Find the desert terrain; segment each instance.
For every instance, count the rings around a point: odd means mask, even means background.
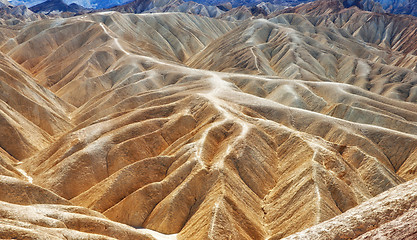
[[[239,21],[229,15],[211,17],[175,12],[136,14],[104,11],[63,18],[33,14],[13,25],[9,16],[0,27],[0,238],[11,239],[339,239],[413,239],[417,237],[417,79],[417,17],[365,11],[356,7],[347,8],[338,0],[314,2],[278,11],[265,17],[254,17]]]

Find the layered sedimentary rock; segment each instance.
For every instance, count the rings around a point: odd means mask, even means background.
[[[341,236],[345,230],[355,232],[346,237],[389,236],[389,226],[405,227],[415,219],[414,193],[417,164],[417,95],[412,27],[416,19],[360,11],[356,8],[345,9],[343,5],[327,14],[319,11],[284,13],[269,19],[234,22],[178,13],[145,14],[141,15],[106,12],[64,19],[53,19],[31,23],[20,29],[11,30],[1,43],[1,90],[0,173],[0,190],[9,194],[1,200],[1,237],[11,237],[24,232],[31,236],[46,234],[59,238],[151,238],[147,231],[132,228],[148,228],[167,235],[152,235],[182,239],[279,239],[312,227],[303,236],[313,236],[322,226]],[[375,229],[351,222],[351,213],[359,214],[370,227],[376,221]],[[382,213],[374,215],[367,209],[381,205]],[[374,37],[367,31],[375,24],[379,26]],[[346,223],[342,229],[334,221]],[[383,217],[391,211],[396,211],[388,218]],[[38,213],[29,216],[25,212]]]
[[[338,82],[352,84],[375,93],[400,100],[415,102],[416,98],[415,48],[414,39],[415,19],[411,17],[396,17],[360,11],[352,9],[346,9],[335,14],[314,16],[302,16],[295,14],[282,14],[268,20],[260,19],[241,24],[237,29],[228,33],[191,58],[187,60],[187,64],[193,67],[230,72],[243,72],[252,74],[275,75],[283,78],[302,79],[314,81]],[[343,19],[350,19],[344,24]],[[365,40],[370,45],[363,45]],[[235,44],[226,44],[231,41]]]
[[[45,15],[32,12],[28,7],[22,5],[16,6],[8,6],[4,4],[0,3],[0,27],[7,26],[14,26],[27,22],[35,21],[44,19],[48,18]],[[3,31],[7,31],[10,29],[2,29],[1,33],[5,32]],[[17,27],[12,27],[15,28]]]
[[[284,239],[304,239],[308,238],[327,239],[414,239],[417,235],[416,229],[414,223],[416,219],[416,187],[417,185],[415,179],[409,182],[389,190],[374,198],[328,221],[322,223],[296,234],[290,236]]]
[[[0,237],[7,239],[102,239],[155,239],[151,234],[145,231],[137,230],[128,226],[108,220],[102,215],[96,212],[83,208],[74,206],[51,204],[43,204],[21,205],[0,201]]]

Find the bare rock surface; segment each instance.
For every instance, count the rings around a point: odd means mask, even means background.
[[[416,229],[413,223],[416,221],[416,201],[417,195],[416,193],[417,181],[413,180],[389,190],[336,217],[296,234],[283,239],[304,239],[308,238],[321,239],[413,239],[416,235]]]
[[[18,205],[0,201],[0,238],[7,238],[30,239],[155,239],[150,235],[125,225],[107,220],[102,215],[87,209],[71,206],[48,204],[35,204],[28,206]]]
[[[417,84],[415,46],[415,18],[367,12],[330,3],[325,8],[320,5],[303,5],[267,19],[252,19],[244,21],[228,21],[181,13],[129,14],[106,12],[32,22],[0,33],[0,175],[0,238],[22,237],[47,239],[153,239],[238,239],[321,238],[393,237],[392,227],[398,227],[404,237],[412,237],[414,220],[417,165]]]

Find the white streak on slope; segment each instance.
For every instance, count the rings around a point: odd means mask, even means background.
[[[228,121],[232,121],[239,124],[242,128],[240,133],[238,137],[233,141],[233,144],[228,145],[227,149],[221,156],[219,161],[214,164],[214,169],[220,169],[224,168],[224,161],[227,156],[231,153],[233,149],[241,140],[245,138],[250,128],[249,124],[243,121],[239,117],[233,116],[230,112],[225,109],[224,105],[224,101],[218,98],[219,94],[226,92],[226,93],[231,91],[230,83],[227,82],[222,79],[216,74],[212,72],[212,77],[210,79],[212,86],[212,90],[209,92],[201,95],[208,99],[221,114],[223,115],[224,119],[212,127],[214,127],[222,124]]]
[[[177,234],[171,234],[169,235],[160,233],[156,231],[148,229],[137,229],[142,233],[151,235],[153,237],[158,240],[176,240],[177,238]]]
[[[18,168],[15,169],[20,172],[27,180],[29,183],[33,183],[33,178],[27,174],[27,172],[22,169]]]
[[[100,23],[100,25],[104,32],[113,39],[115,44],[117,48],[127,55],[130,55],[130,53],[125,50],[121,45],[118,38],[116,38],[111,35],[106,28],[103,23]]]
[[[252,54],[254,57],[255,61],[255,65],[259,73],[261,72],[258,65],[258,61],[257,57],[254,52],[253,49],[255,47],[251,47],[250,49]]]
[[[211,239],[215,239],[213,235],[214,231],[215,224],[218,213],[219,207],[219,201],[217,201],[214,206],[214,211],[212,219],[210,223],[210,229],[208,233],[208,237]]]

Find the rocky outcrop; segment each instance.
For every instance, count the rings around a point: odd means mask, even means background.
[[[72,206],[49,204],[36,204],[28,206],[24,206],[0,201],[0,238],[7,238],[45,239],[145,239],[154,239],[151,235],[122,224],[110,221],[100,214],[90,210],[78,207]]]
[[[296,234],[283,239],[304,239],[308,238],[327,239],[380,239],[384,238],[397,239],[411,239],[416,237],[416,233],[414,223],[416,219],[416,189],[417,185],[415,180],[409,182],[389,190],[370,200],[328,221],[322,223]],[[273,237],[270,239],[280,239]]]

